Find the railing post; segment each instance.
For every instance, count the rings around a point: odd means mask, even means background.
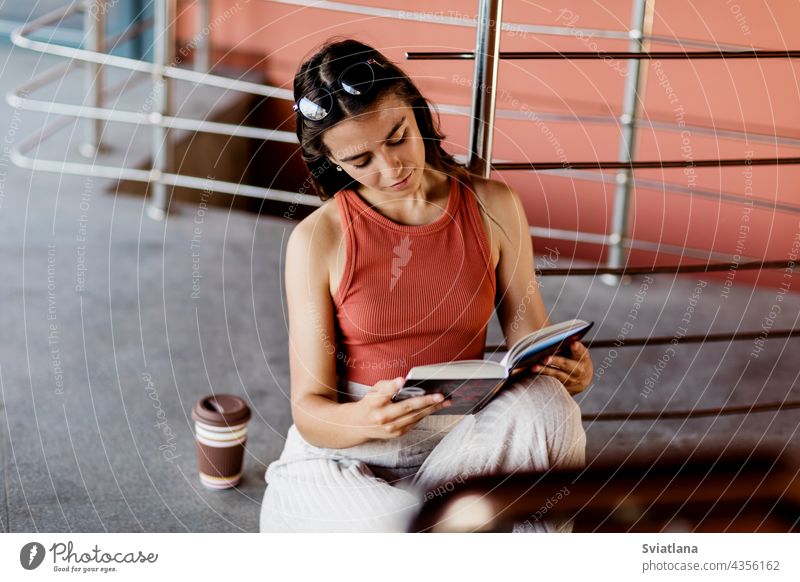
[[[608,236],[609,242],[606,266],[610,268],[621,268],[626,261],[625,239],[628,235],[628,229],[631,189],[633,178],[633,171],[629,168],[617,171],[611,230]],[[641,59],[628,60],[628,74],[625,78],[625,85],[623,105],[620,121],[622,137],[619,148],[619,161],[627,163],[633,161],[635,149],[636,125],[640,95],[641,77]],[[634,0],[632,8],[632,22],[630,52],[641,52],[645,50],[643,37],[649,36],[652,23],[651,3],[647,0]],[[618,285],[622,279],[615,275],[602,275],[601,279],[605,284]]]
[[[164,75],[164,67],[172,65],[175,59],[175,28],[176,0],[157,0],[155,8],[153,32],[154,54],[154,67],[152,75],[152,86],[153,106],[151,114],[153,125],[153,162],[150,185],[152,189],[151,200],[147,208],[148,215],[153,219],[161,220],[165,217],[169,202],[169,190],[172,186],[163,181],[163,174],[172,171],[172,148],[170,130],[161,124],[163,117],[172,114],[172,79]]]
[[[204,72],[209,72],[211,65],[211,47],[209,23],[210,19],[210,9],[209,4],[210,0],[197,0],[197,19],[196,17],[197,28],[194,40],[194,46],[193,67],[195,71]]]
[[[502,0],[480,0],[476,29],[476,37],[473,82],[472,110],[467,167],[473,173],[486,178],[490,176],[496,100],[496,93],[499,59],[502,10]]]
[[[106,0],[85,0],[83,5],[84,15],[84,49],[96,52],[105,52],[105,36]],[[99,108],[103,106],[104,71],[101,64],[93,63],[85,63],[85,70],[86,104],[90,107]],[[85,141],[79,145],[79,153],[84,157],[93,158],[101,151],[102,145],[101,141],[104,128],[104,122],[98,119],[88,120]]]

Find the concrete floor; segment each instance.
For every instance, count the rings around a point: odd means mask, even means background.
[[[0,158],[0,298],[0,380],[1,530],[19,532],[105,531],[192,532],[257,531],[265,467],[279,455],[290,420],[287,327],[281,278],[284,247],[293,222],[248,214],[183,204],[161,224],[145,217],[143,199],[108,194],[108,181],[21,170]],[[771,338],[756,359],[752,341],[681,345],[664,365],[666,346],[622,349],[612,362],[608,350],[592,350],[596,369],[606,364],[594,385],[578,398],[584,412],[675,409],[798,399],[796,339]],[[644,279],[616,289],[589,278],[543,280],[551,320],[579,317],[596,320],[598,338],[615,338],[627,319],[635,323],[628,337],[676,334],[698,278],[660,275],[640,297],[635,321],[629,318]],[[685,420],[586,423],[590,460],[650,455],[669,447],[684,450],[762,440],[797,444],[797,410]],[[253,407],[242,486],[228,491],[206,491],[197,480],[190,411],[194,401],[213,390],[243,395]],[[726,300],[720,283],[704,277],[705,286],[687,325],[690,333],[759,330],[776,298],[775,290],[758,290],[737,282]],[[2,92],[53,61],[3,45],[0,50]],[[12,109],[0,104],[0,134],[15,142],[40,126],[46,116]],[[81,134],[67,129],[40,150],[39,156],[72,159]],[[800,297],[788,294],[774,329],[797,325]],[[192,240],[199,227],[200,298],[193,298]],[[489,343],[500,342],[499,328],[493,320]],[[109,143],[125,143],[120,134]]]

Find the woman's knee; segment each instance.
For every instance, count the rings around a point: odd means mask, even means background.
[[[542,382],[542,389],[538,391],[542,401],[540,405],[545,414],[547,430],[551,436],[548,447],[551,467],[563,469],[584,467],[585,462],[585,452],[586,438],[582,423],[582,417],[580,408],[561,382],[551,377],[547,377],[547,382]]]
[[[516,428],[522,425],[535,427],[535,433],[542,435],[547,447],[550,467],[580,467],[584,463],[585,451],[585,434],[582,424],[580,408],[559,380],[548,376],[537,376],[517,383],[508,389],[508,419]]]

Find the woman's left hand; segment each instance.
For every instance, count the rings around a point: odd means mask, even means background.
[[[587,348],[580,342],[573,342],[570,347],[572,354],[571,358],[556,356],[551,356],[544,361],[542,365],[532,366],[533,372],[554,377],[563,383],[569,394],[577,394],[586,389],[591,382],[593,375],[593,365]]]

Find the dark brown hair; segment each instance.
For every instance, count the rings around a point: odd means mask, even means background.
[[[374,48],[353,39],[335,38],[328,40],[309,58],[302,63],[294,79],[294,97],[296,103],[303,96],[322,87],[327,88],[333,96],[333,107],[326,117],[318,121],[307,120],[298,112],[296,116],[296,132],[300,145],[302,158],[310,172],[310,183],[321,200],[326,201],[342,189],[354,189],[358,183],[344,171],[337,171],[330,159],[331,153],[322,141],[324,132],[341,121],[362,114],[371,108],[386,95],[394,94],[412,109],[424,144],[426,164],[452,178],[464,181],[469,177],[469,171],[442,148],[442,140],[446,137],[440,132],[438,113],[435,118],[431,106],[405,72]],[[363,95],[355,96],[338,89],[335,83],[349,66],[373,58],[380,66],[373,66],[376,77],[373,89]],[[477,201],[484,212],[497,224],[477,195]]]

